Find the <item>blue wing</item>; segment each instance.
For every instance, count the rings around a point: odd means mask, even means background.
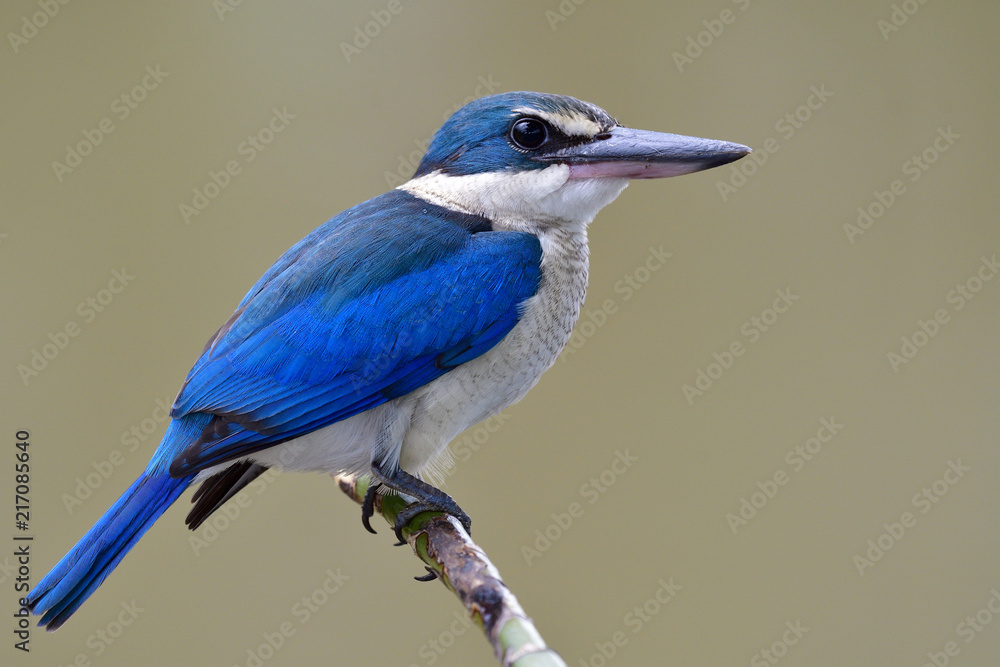
[[[174,419],[197,413],[213,415],[197,442],[179,443],[155,454],[153,468],[168,467],[172,476],[185,475],[269,447],[351,416],[408,393],[492,348],[518,323],[523,302],[537,292],[541,274],[541,249],[537,238],[525,233],[488,231],[484,220],[435,206],[395,190],[349,210],[314,231],[285,254],[247,294],[232,317],[209,342],[178,395],[171,414]]]

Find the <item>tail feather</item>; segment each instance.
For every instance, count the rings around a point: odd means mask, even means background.
[[[164,473],[150,474],[147,470],[132,485],[73,548],[35,587],[27,597],[28,608],[35,614],[43,614],[38,625],[52,631],[62,625],[96,589],[119,563],[136,542],[190,484],[193,476],[173,478]]]
[[[221,507],[233,496],[267,470],[267,467],[246,461],[234,464],[222,471],[205,480],[195,492],[191,500],[194,506],[186,518],[186,523],[191,530],[195,530],[213,513]]]

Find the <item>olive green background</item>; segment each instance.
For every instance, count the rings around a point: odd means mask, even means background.
[[[250,665],[268,634],[294,629],[263,665],[487,665],[494,660],[478,629],[465,630],[457,600],[437,584],[414,583],[421,564],[382,527],[377,538],[362,530],[358,508],[322,475],[281,475],[252,491],[193,546],[183,522],[190,491],[153,527],[110,578],[57,634],[32,631],[29,655],[13,649],[14,444],[18,428],[31,433],[31,581],[43,576],[144,468],[165,426],[156,400],[170,402],[203,345],[261,273],[290,245],[340,210],[387,190],[450,111],[477,94],[527,89],[568,94],[597,103],[627,126],[738,141],[754,147],[757,160],[677,179],[634,183],[592,226],[590,294],[575,346],[523,402],[455,443],[460,460],[446,487],[474,518],[475,534],[542,633],[570,665],[768,665],[765,648],[783,665],[923,665],[953,641],[952,665],[994,665],[1000,650],[1000,621],[987,606],[1000,584],[1000,464],[998,460],[1000,279],[977,283],[982,261],[998,254],[997,3],[844,2],[562,3],[270,3],[247,0],[220,15],[220,3],[68,3],[35,32],[22,23],[43,10],[34,2],[8,2],[0,10],[0,271],[3,331],[0,446],[2,659],[8,665]],[[240,170],[188,225],[179,209],[232,159]],[[17,369],[73,322],[77,335],[25,383]],[[52,167],[107,118],[115,128],[68,174]],[[275,109],[295,116],[251,162],[240,144],[269,124]],[[894,369],[889,359],[941,309],[947,319],[910,360]],[[305,622],[294,606],[323,588],[328,569],[347,578]],[[844,426],[810,460],[792,464],[826,418]],[[150,67],[167,74],[124,119],[123,102]],[[845,232],[864,208],[888,199],[898,178],[892,205],[860,235]],[[743,499],[764,505],[743,525],[729,526]],[[717,377],[703,395],[685,398],[700,369]],[[772,320],[775,290],[790,290],[795,304]],[[860,572],[856,559],[880,541],[889,550]],[[978,292],[959,309],[953,289],[969,280]],[[118,294],[101,293],[121,270],[134,277]],[[127,628],[116,626],[123,604],[143,609]],[[65,505],[88,476],[97,488],[77,504]],[[674,596],[663,606],[654,595],[672,577]],[[113,297],[91,315],[85,300]],[[648,258],[661,249],[673,255],[661,266]],[[743,354],[730,360],[723,352],[738,340]],[[927,152],[926,171],[906,163]],[[612,469],[618,452],[636,460]],[[96,633],[119,634],[109,646]]]

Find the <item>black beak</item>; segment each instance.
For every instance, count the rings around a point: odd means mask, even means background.
[[[672,134],[630,129],[619,126],[587,143],[570,147],[536,158],[548,162],[569,164],[571,178],[630,178],[637,179],[660,178],[681,175],[725,165],[743,157],[753,151],[749,147],[736,143]]]

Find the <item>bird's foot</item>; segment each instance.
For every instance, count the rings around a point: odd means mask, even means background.
[[[448,494],[398,468],[390,472],[380,463],[373,461],[371,465],[372,473],[379,486],[384,486],[406,495],[413,497],[417,500],[403,509],[397,516],[394,526],[394,531],[398,541],[397,546],[407,543],[402,534],[403,529],[415,516],[427,511],[435,511],[445,513],[458,519],[465,529],[471,533],[471,519]],[[363,505],[363,523],[374,512],[374,490],[378,487],[374,484],[369,489]],[[367,518],[364,511],[368,511]]]
[[[409,505],[398,513],[394,527],[398,541],[396,545],[400,546],[406,543],[402,535],[402,529],[416,516],[424,512],[441,512],[452,516],[459,520],[467,532],[471,532],[471,518],[447,495],[446,497],[450,504],[439,504],[419,501]]]

